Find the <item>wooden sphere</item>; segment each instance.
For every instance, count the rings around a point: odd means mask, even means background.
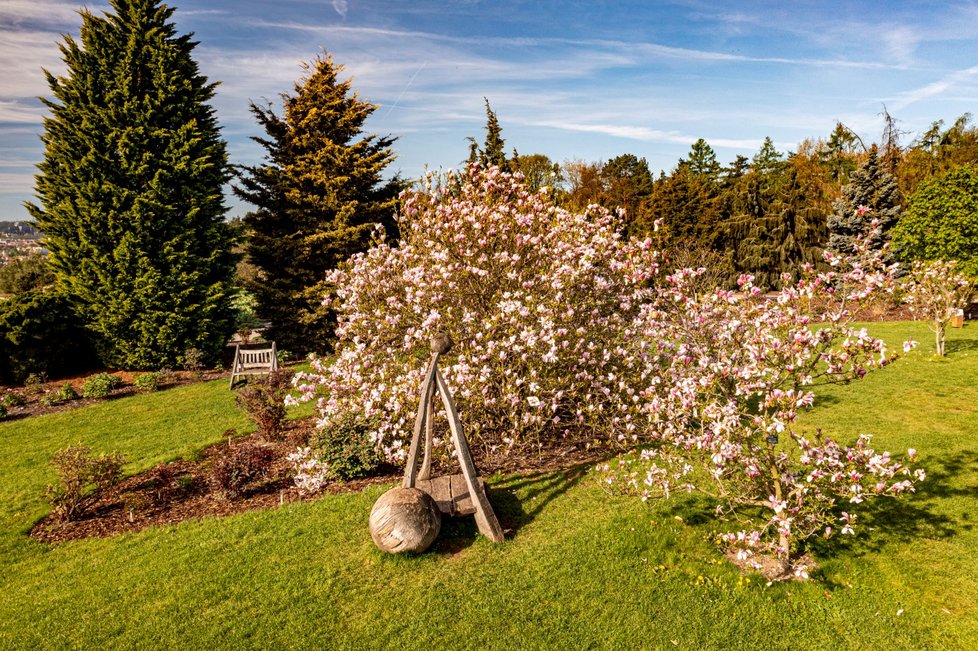
[[[431,347],[432,351],[443,355],[448,353],[454,345],[452,338],[447,333],[440,333],[431,339]]]
[[[440,531],[441,515],[437,505],[431,496],[416,488],[397,487],[386,492],[377,501],[372,508],[369,519],[369,528],[372,538],[379,549],[390,553],[419,553],[427,549],[433,542]]]

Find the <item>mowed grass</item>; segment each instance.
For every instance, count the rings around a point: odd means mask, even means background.
[[[0,648],[362,648],[857,649],[974,649],[978,638],[978,454],[978,329],[952,330],[947,360],[933,360],[929,333],[918,323],[869,325],[896,346],[909,335],[925,344],[893,366],[858,383],[821,390],[817,406],[803,417],[802,429],[821,429],[849,442],[859,433],[873,433],[876,447],[897,452],[915,446],[930,476],[914,497],[863,508],[859,536],[815,549],[822,567],[811,582],[768,586],[756,576],[746,580],[707,541],[715,527],[709,503],[687,497],[655,505],[607,495],[583,471],[489,478],[490,497],[509,537],[497,546],[478,536],[471,520],[447,521],[433,551],[417,557],[392,557],[375,550],[366,528],[369,509],[386,487],[222,519],[205,519],[113,538],[46,546],[28,539],[26,532],[49,509],[38,494],[54,476],[46,461],[54,450],[77,442],[128,454],[130,473],[216,442],[227,427],[249,431],[223,381],[175,389],[39,418],[0,424]]]

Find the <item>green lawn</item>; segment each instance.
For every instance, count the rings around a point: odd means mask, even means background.
[[[930,476],[917,495],[864,510],[859,535],[840,546],[816,550],[822,566],[812,582],[767,587],[758,577],[747,582],[706,540],[713,526],[708,504],[688,499],[650,506],[633,499],[608,497],[584,472],[489,478],[490,496],[504,527],[516,530],[502,546],[477,537],[472,521],[449,522],[432,552],[415,558],[388,557],[375,549],[367,531],[368,510],[385,487],[221,519],[208,519],[118,537],[47,546],[28,539],[25,532],[48,510],[38,493],[54,476],[46,461],[54,450],[79,441],[102,451],[119,450],[130,458],[129,473],[217,442],[227,427],[249,430],[222,381],[119,400],[49,416],[0,424],[0,648],[421,648],[974,649],[978,638],[978,344],[977,327],[951,331],[947,360],[933,360],[930,335],[922,325],[902,323],[869,326],[896,345],[909,334],[925,344],[894,366],[853,385],[828,389],[802,423],[850,440],[863,431],[873,433],[876,446],[897,452],[915,446]]]

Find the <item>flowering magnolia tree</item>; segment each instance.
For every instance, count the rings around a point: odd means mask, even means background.
[[[831,273],[807,274],[770,301],[744,276],[737,291],[703,291],[702,270],[681,270],[665,277],[658,272],[658,257],[649,241],[627,242],[620,237],[615,216],[595,206],[578,215],[553,206],[545,192],[530,194],[517,176],[475,166],[443,177],[429,175],[421,186],[405,194],[399,224],[403,239],[396,248],[380,243],[328,276],[335,292],[327,299],[338,315],[338,343],[332,359],[313,359],[313,371],[296,377],[303,397],[318,400],[322,428],[353,419],[392,462],[405,459],[431,336],[444,330],[458,342],[442,367],[466,424],[468,437],[491,454],[582,435],[641,450],[598,468],[605,485],[649,498],[680,490],[701,491],[717,499],[720,514],[736,514],[748,523],[743,530],[723,536],[721,542],[748,564],[769,555],[785,570],[805,575],[809,568],[799,559],[802,542],[813,534],[851,533],[855,517],[846,506],[874,496],[894,496],[910,491],[923,474],[871,448],[867,435],[848,447],[820,436],[805,437],[792,429],[799,410],[813,403],[813,384],[854,380],[892,361],[882,342],[851,326],[851,314],[893,282],[882,261],[886,249],[869,254],[871,237],[858,243],[858,257],[847,262],[830,256]],[[309,450],[302,450],[293,461],[308,465],[308,486],[314,490],[318,475]]]
[[[654,342],[647,358],[653,367],[637,394],[647,408],[649,445],[618,460],[598,466],[599,477],[611,488],[648,498],[669,496],[674,491],[702,491],[718,501],[717,515],[734,515],[748,525],[742,530],[721,535],[720,542],[744,564],[760,568],[762,559],[775,561],[775,574],[806,577],[810,568],[801,544],[813,535],[852,534],[855,517],[846,506],[877,496],[896,496],[911,490],[924,473],[871,448],[869,436],[862,435],[849,447],[820,435],[804,436],[792,428],[800,410],[813,404],[812,387],[818,383],[854,381],[892,361],[882,341],[851,325],[851,313],[891,283],[891,271],[881,265],[885,249],[869,255],[865,239],[857,243],[862,258],[846,262],[828,254],[832,272],[816,275],[810,273],[772,299],[762,296],[749,277],[741,277],[738,291],[693,292],[697,271],[683,270],[668,277],[655,304],[644,314],[644,341]]]
[[[639,406],[629,381],[642,362],[635,345],[643,303],[651,299],[657,256],[649,242],[627,242],[620,236],[618,217],[594,205],[581,215],[556,208],[545,190],[531,194],[519,177],[477,166],[444,177],[428,174],[419,187],[404,193],[398,222],[402,239],[396,247],[381,243],[354,257],[327,278],[335,291],[327,300],[338,315],[336,354],[330,359],[314,359],[312,372],[299,377],[297,385],[305,398],[317,397],[323,427],[352,416],[392,462],[405,458],[431,337],[443,330],[458,343],[441,367],[457,401],[470,440],[491,454],[562,437],[594,436],[614,439],[636,430]]]
[[[966,305],[970,297],[970,284],[967,278],[957,271],[956,263],[948,261],[914,261],[903,287],[906,293],[905,300],[915,318],[929,321],[931,329],[935,334],[936,355],[945,356],[945,339],[947,327],[955,313]]]

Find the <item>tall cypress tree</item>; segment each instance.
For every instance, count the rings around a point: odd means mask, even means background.
[[[45,239],[59,287],[75,300],[105,364],[118,367],[141,368],[176,364],[187,348],[196,348],[213,358],[220,352],[233,326],[230,298],[234,259],[231,253],[232,235],[224,221],[223,185],[228,179],[227,154],[209,101],[215,93],[191,56],[195,44],[188,35],[178,36],[170,19],[175,10],[156,0],[110,0],[112,12],[99,16],[83,10],[80,42],[67,36],[60,47],[68,71],[62,78],[45,71],[54,99],[43,101],[50,111],[42,138],[47,150],[36,177],[37,204],[27,206]]]
[[[283,93],[283,117],[277,116],[271,105],[251,104],[251,111],[268,136],[253,138],[266,149],[266,163],[243,168],[236,194],[258,208],[244,217],[250,232],[245,252],[259,274],[250,287],[257,299],[259,316],[271,322],[266,335],[276,340],[280,348],[301,352],[329,350],[333,335],[332,315],[320,305],[325,292],[324,273],[351,255],[368,248],[374,223],[385,224],[391,237],[395,235],[393,216],[396,197],[402,185],[399,179],[383,182],[382,173],[395,157],[390,147],[395,138],[362,134],[363,123],[377,107],[360,99],[351,89],[351,80],[339,80],[342,68],[325,55],[306,66],[309,75],[294,85],[293,94]]]

